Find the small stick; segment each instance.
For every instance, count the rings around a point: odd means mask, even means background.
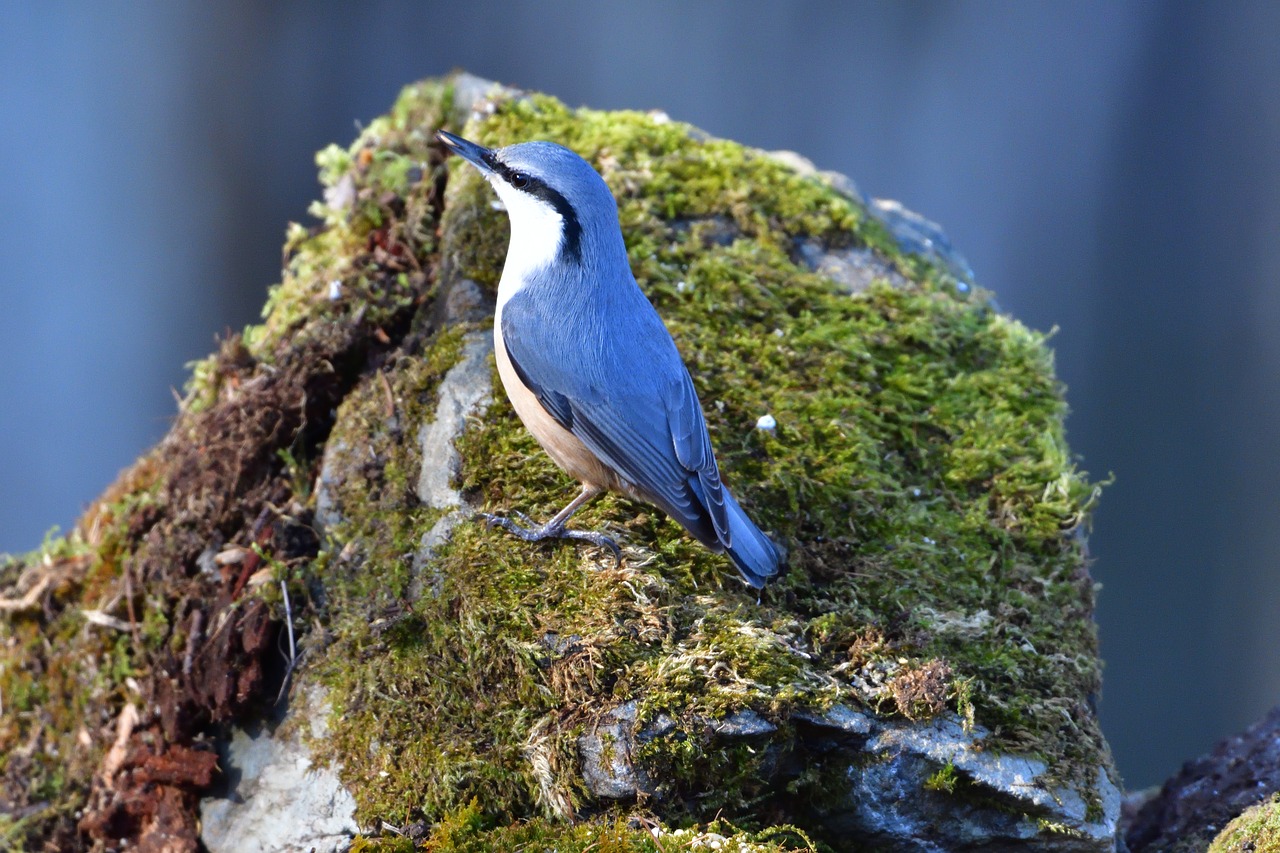
[[[296,663],[296,651],[294,633],[292,625],[292,619],[291,606],[286,581],[282,578],[280,584],[286,615],[285,624],[289,647],[288,664],[276,702],[279,703],[283,698]]]
[[[0,598],[0,612],[21,612],[39,608],[39,599],[45,590],[52,582],[52,576],[44,575],[20,598]]]

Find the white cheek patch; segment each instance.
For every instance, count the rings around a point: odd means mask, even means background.
[[[496,175],[490,181],[508,211],[511,228],[511,239],[499,287],[498,302],[503,303],[518,291],[529,274],[550,264],[556,259],[563,237],[563,218],[550,204],[513,188]]]

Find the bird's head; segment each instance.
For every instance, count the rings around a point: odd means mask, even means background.
[[[478,168],[490,182],[506,207],[511,221],[512,237],[507,264],[530,268],[554,262],[581,262],[588,243],[597,249],[621,242],[616,203],[603,179],[583,158],[565,147],[546,141],[525,142],[498,149],[489,149],[444,131],[439,131],[437,135],[447,148]]]

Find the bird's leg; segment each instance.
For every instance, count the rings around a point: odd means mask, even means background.
[[[568,519],[584,505],[605,491],[600,487],[584,483],[581,493],[551,519],[542,525],[535,525],[525,514],[518,512],[513,513],[530,526],[524,527],[507,518],[487,513],[480,513],[490,527],[500,527],[526,541],[534,542],[552,538],[572,539],[586,541],[612,551],[617,562],[621,564],[621,550],[614,540],[598,532],[569,529],[565,525]]]

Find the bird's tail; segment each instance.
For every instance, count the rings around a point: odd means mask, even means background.
[[[783,565],[784,553],[754,524],[726,489],[725,496],[730,544],[726,551],[746,582],[754,588],[762,588],[769,578],[777,574]]]

